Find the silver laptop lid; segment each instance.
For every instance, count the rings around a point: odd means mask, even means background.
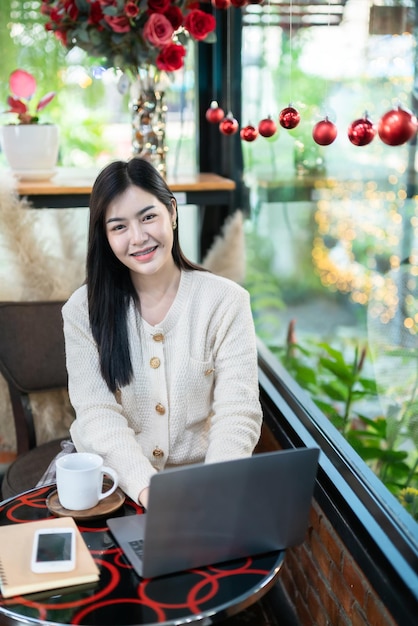
[[[317,468],[319,450],[315,448],[299,448],[259,454],[246,458],[211,464],[198,464],[164,471],[153,476],[150,485],[149,504],[146,516],[142,562],[142,576],[152,577],[288,547],[301,543],[306,532]],[[124,525],[130,527],[130,540],[132,540],[132,519],[122,517],[114,520],[108,525],[121,546],[127,534],[123,532]]]

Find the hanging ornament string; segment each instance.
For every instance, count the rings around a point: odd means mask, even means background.
[[[257,100],[256,104],[254,104],[254,100],[251,100],[250,118],[246,126],[243,126],[240,131],[240,135],[241,139],[245,142],[250,143],[256,140],[259,134],[258,128],[254,126],[251,120],[251,116],[256,117],[257,113],[257,109],[259,102],[263,102],[263,92],[264,82],[262,79],[260,82],[260,87],[259,96]],[[248,154],[249,166],[252,162],[252,152],[248,150]],[[260,73],[263,64],[261,58],[258,69]],[[236,2],[238,0],[233,0]]]
[[[232,112],[232,98],[231,75],[231,48],[232,36],[231,9],[227,13],[227,58],[226,71],[227,95],[226,100],[227,108],[226,106],[227,113],[226,117],[221,121],[219,128],[221,133],[227,135],[233,135],[238,131],[239,125]]]
[[[318,145],[325,146],[329,145],[334,142],[337,136],[337,127],[329,118],[326,113],[324,118],[314,125],[312,132],[312,136],[314,140]],[[328,0],[328,15],[327,30],[330,34],[331,22],[331,0]],[[327,78],[325,86],[325,100],[326,106],[328,106],[329,88],[329,78]]]
[[[293,69],[292,65],[293,59],[293,5],[292,0],[290,0],[289,11],[289,53],[290,57],[289,68],[289,105],[282,110],[279,115],[279,123],[284,128],[290,130],[296,127],[300,121],[300,113],[292,104],[292,99],[293,77],[292,75]]]
[[[211,123],[218,124],[224,119],[225,115],[224,110],[218,105],[218,74],[219,52],[219,46],[215,45],[212,48],[212,100],[209,107],[206,112],[206,120]],[[214,7],[215,15],[218,10]],[[217,14],[215,18],[218,18]],[[216,20],[218,24],[218,19],[216,19]]]
[[[258,127],[258,131],[260,135],[266,138],[273,137],[276,133],[277,129],[277,125],[270,114],[265,118],[259,121]],[[271,22],[271,9],[270,0],[268,0],[267,7],[268,10],[266,24],[266,28],[269,29]],[[265,38],[263,40],[265,43]],[[272,150],[272,148],[269,149]]]
[[[292,91],[293,87],[293,31],[293,0],[290,0],[289,9],[289,53],[290,57],[289,68],[289,99],[290,105],[293,101],[293,95]]]
[[[226,76],[227,94],[226,103],[227,113],[231,112],[232,107],[231,86],[231,15],[232,11],[227,11],[227,55]]]
[[[212,48],[212,101],[218,102],[218,46],[214,45]],[[218,22],[218,17],[217,13],[219,13],[215,7],[214,11],[217,24]]]
[[[374,124],[366,110],[362,116],[352,122],[346,130],[348,139],[354,146],[367,146],[377,135],[386,144],[392,146],[399,146],[411,140],[418,131],[417,115],[402,106],[400,102],[390,110],[381,117],[378,124]],[[321,117],[314,125],[312,129],[312,137],[315,143],[321,146],[328,146],[336,140],[338,131],[334,118],[335,114],[330,109],[330,76],[324,76],[323,99]],[[279,122],[282,127],[288,130],[294,129],[300,122],[300,113],[292,104],[294,84],[293,75],[293,67],[294,63],[293,54],[294,43],[293,38],[293,21],[294,5],[293,0],[289,0],[289,57],[288,94],[290,98],[289,105],[282,110],[279,115]],[[273,117],[269,115],[258,123],[257,128],[250,123],[241,128],[240,135],[242,140],[246,142],[254,142],[259,135],[266,138],[278,138],[277,125]],[[220,129],[223,134],[234,134],[238,127],[238,123],[233,117],[231,110],[231,46],[230,23],[228,23],[227,69],[227,96],[228,116],[221,122]],[[328,8],[325,27],[329,36],[333,27],[332,20],[333,0],[328,0]],[[267,30],[271,24],[271,11],[270,0],[266,0],[266,14],[263,21]],[[325,40],[331,40],[331,37],[324,37]],[[259,102],[263,102],[263,98],[259,97]],[[242,0],[234,0],[235,3]],[[256,0],[251,1],[256,4]]]
[[[330,16],[331,10],[331,0],[328,0],[328,8],[327,25],[326,29],[327,29],[328,39],[329,41],[329,37],[331,30],[331,20]],[[324,94],[325,98],[325,103],[328,103],[329,91],[329,81],[330,81],[329,77],[328,77],[325,83],[325,90]]]

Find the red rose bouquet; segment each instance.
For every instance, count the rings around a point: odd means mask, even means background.
[[[199,4],[190,0],[42,0],[41,12],[48,18],[44,28],[54,32],[55,36],[69,49],[77,46],[85,50],[89,55],[102,59],[104,65],[130,71],[135,75],[140,68],[148,69],[155,68],[160,71],[173,72],[183,67],[188,39],[199,41],[213,42],[216,23],[213,15],[199,9]]]

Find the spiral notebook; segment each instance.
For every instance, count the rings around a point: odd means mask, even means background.
[[[31,522],[0,526],[0,588],[3,598],[81,584],[94,582],[99,580],[99,570],[93,559],[83,538],[72,517],[59,517]],[[74,570],[68,572],[35,574],[31,569],[31,557],[35,531],[41,529],[57,528],[58,527],[74,527],[76,532],[76,565]]]

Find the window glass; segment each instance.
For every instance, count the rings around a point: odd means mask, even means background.
[[[384,17],[371,12],[368,0],[350,0],[338,3],[298,3],[292,16],[290,7],[274,1],[267,6],[249,5],[244,14],[242,62],[243,125],[255,125],[271,117],[279,129],[270,139],[259,135],[252,143],[243,142],[246,182],[251,192],[251,217],[246,221],[248,279],[257,331],[334,424],[414,516],[418,517],[418,405],[417,401],[418,343],[417,279],[418,275],[418,206],[415,183],[416,139],[389,146],[385,141],[396,142],[398,132],[408,127],[409,118],[392,117],[368,145],[354,145],[348,135],[363,117],[377,125],[387,112],[398,108],[414,110],[413,89],[416,71],[415,44],[413,33],[414,9],[405,6]],[[315,125],[326,119],[336,125],[337,137],[330,145],[321,145],[312,138]],[[279,124],[280,112],[291,104],[300,114],[300,123],[291,130]]]

